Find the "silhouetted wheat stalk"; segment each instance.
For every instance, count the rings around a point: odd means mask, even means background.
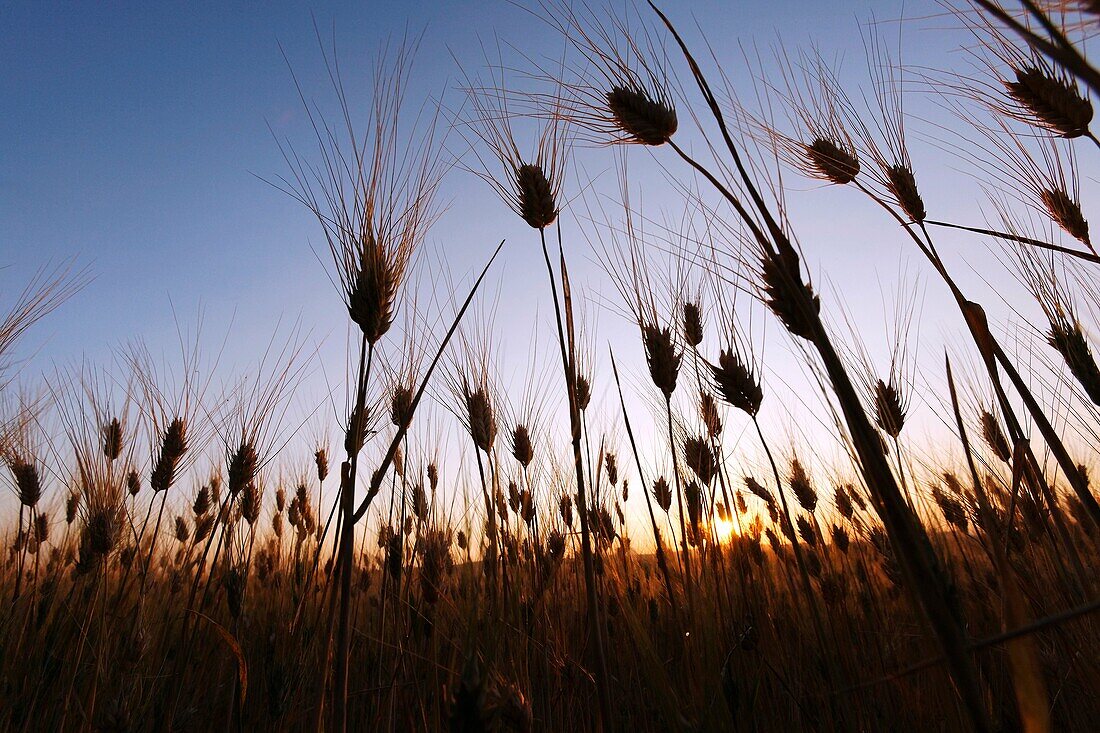
[[[361,729],[480,731],[950,729],[1086,730],[1096,716],[1096,570],[1100,541],[1091,448],[1100,438],[1100,374],[1092,330],[1100,309],[1088,209],[1092,113],[1099,78],[1084,54],[1098,15],[1091,3],[973,2],[947,13],[977,70],[947,74],[904,67],[871,25],[864,35],[869,89],[854,88],[818,54],[785,47],[746,82],[714,52],[700,58],[654,5],[611,11],[544,0],[529,15],[567,46],[559,60],[488,61],[487,81],[461,73],[465,107],[446,123],[467,136],[458,164],[481,178],[538,237],[555,313],[549,335],[509,298],[532,299],[529,272],[507,270],[497,300],[477,298],[503,244],[457,287],[449,230],[434,280],[421,257],[445,171],[441,101],[407,116],[412,41],[380,54],[363,128],[334,53],[322,52],[337,108],[330,118],[298,88],[317,147],[307,156],[280,142],[290,173],[278,181],[319,223],[349,333],[344,374],[318,400],[306,378],[331,374],[299,324],[276,333],[231,376],[178,324],[179,352],[156,358],[141,341],[112,350],[113,361],[54,368],[38,390],[17,342],[86,279],[65,268],[41,271],[0,320],[0,473],[10,504],[0,550],[0,730]],[[933,269],[933,285],[957,307],[968,337],[940,361],[918,347],[916,280],[902,268],[882,334],[844,307],[863,307],[864,293],[824,289],[810,276],[815,240],[798,238],[789,172],[871,202]],[[936,220],[943,199],[907,129],[910,120],[933,128],[930,141],[968,169],[990,207],[984,222]],[[596,177],[567,196],[576,142],[616,147],[617,197]],[[1003,323],[954,264],[947,233],[993,244],[977,272],[1010,314]],[[636,358],[607,345],[618,403],[607,406],[593,306],[626,318]],[[656,184],[625,162],[638,154],[685,163],[664,171],[678,207],[631,195]],[[577,223],[607,277],[568,267],[560,220],[585,208]],[[912,88],[931,95],[962,129],[908,115]],[[757,319],[782,326],[807,374],[798,382]],[[946,427],[922,439],[922,412]],[[556,341],[551,363],[538,358],[544,336]],[[529,148],[515,141],[527,124],[535,132]]]

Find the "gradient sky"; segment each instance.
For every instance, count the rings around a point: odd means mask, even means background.
[[[450,55],[475,68],[481,59],[479,41],[522,39],[525,51],[556,53],[561,42],[539,29],[524,11],[505,2],[187,3],[33,3],[5,3],[0,12],[0,91],[5,101],[0,117],[0,236],[4,261],[24,273],[46,262],[75,256],[92,265],[97,279],[65,317],[49,323],[59,354],[98,350],[121,335],[152,332],[170,323],[168,298],[185,314],[201,301],[212,314],[236,308],[238,324],[249,330],[269,321],[273,313],[302,313],[306,322],[319,323],[340,313],[308,246],[319,234],[306,213],[262,181],[287,171],[267,127],[303,147],[309,144],[308,128],[280,51],[280,43],[307,90],[327,93],[312,18],[327,36],[334,23],[345,69],[368,76],[378,43],[407,29],[425,32],[410,99],[454,87],[456,66]],[[881,2],[837,2],[809,13],[800,2],[742,2],[734,13],[727,2],[668,4],[687,23],[686,7],[704,19],[716,40],[770,40],[778,28],[785,37],[810,32],[857,52],[856,20]],[[457,172],[447,184],[470,192],[454,205],[433,238],[446,241],[447,252],[483,253],[491,240],[522,231],[486,188],[478,189],[474,179]]]
[[[156,350],[174,342],[173,310],[188,325],[203,307],[212,341],[230,333],[225,361],[246,366],[280,320],[300,320],[329,359],[343,354],[345,312],[310,246],[324,246],[316,225],[305,210],[263,181],[287,172],[270,130],[308,152],[311,139],[280,45],[309,95],[330,100],[313,26],[314,18],[327,37],[333,27],[352,97],[363,94],[377,48],[386,38],[424,30],[409,99],[451,94],[457,82],[455,58],[474,71],[482,58],[479,44],[500,37],[535,57],[560,54],[562,44],[513,3],[489,2],[385,2],[3,3],[0,12],[0,263],[0,285],[7,294],[37,268],[73,257],[91,267],[95,280],[27,337],[21,354],[35,354],[25,373],[35,374],[80,357],[104,361],[119,344],[140,335]],[[957,341],[958,317],[899,234],[862,197],[792,177],[791,206],[814,274],[822,285],[840,292],[876,354],[882,350],[883,288],[888,294],[903,262],[927,284],[920,339],[938,365],[937,344]],[[855,75],[865,68],[858,24],[876,13],[881,22],[902,16],[902,5],[869,0],[817,3],[786,0],[666,2],[664,8],[694,40],[698,18],[734,84],[747,78],[737,43],[804,45],[810,39]],[[507,236],[510,245],[491,286],[499,291],[498,328],[526,335],[535,309],[547,313],[543,279],[527,280],[541,265],[533,235],[478,178],[457,169],[446,180],[441,196],[448,209],[429,237],[459,275],[482,263],[494,244]],[[949,155],[919,141],[914,144],[916,167],[929,210],[972,220],[977,192]],[[950,65],[962,35],[943,31],[948,20],[912,20],[905,33],[905,62],[916,65]],[[596,313],[600,351],[608,340],[621,345],[633,373],[642,363],[635,333],[613,312]],[[614,297],[581,237],[574,237],[571,246],[577,278],[597,301]],[[971,239],[962,266],[964,281],[984,288],[981,299],[998,299],[969,268],[1002,284],[1011,280],[986,268],[987,249]],[[783,336],[769,323],[769,354],[779,382],[800,371]],[[577,153],[581,165],[614,193],[613,156],[602,150]],[[528,351],[526,341],[506,338],[501,361],[514,372]],[[661,177],[649,151],[632,150],[631,169]],[[937,3],[905,2],[905,18],[937,14]],[[649,201],[675,215],[681,206],[656,187]],[[655,158],[683,175],[663,150]],[[321,395],[325,380],[316,375],[309,388]],[[567,236],[577,228],[566,212]],[[785,421],[777,406],[770,419]]]

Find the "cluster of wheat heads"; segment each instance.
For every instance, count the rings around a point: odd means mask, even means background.
[[[1100,374],[1088,336],[1100,290],[1078,171],[1100,147],[1090,128],[1100,77],[1084,53],[1100,15],[1094,3],[969,3],[943,12],[968,41],[966,70],[907,69],[875,27],[865,33],[868,78],[853,87],[815,52],[745,62],[752,79],[735,83],[707,46],[695,47],[656,4],[615,11],[545,1],[531,8],[531,21],[561,37],[565,55],[517,74],[502,62],[461,77],[459,110],[409,114],[405,98],[415,42],[382,55],[368,110],[352,108],[337,59],[325,55],[338,112],[330,119],[299,89],[316,138],[309,150],[282,144],[288,173],[275,182],[316,218],[350,335],[343,404],[301,418],[292,406],[316,358],[297,329],[273,339],[240,379],[218,380],[197,334],[180,334],[178,354],[158,358],[136,341],[107,366],[60,367],[35,386],[15,359],[18,337],[83,285],[84,273],[45,271],[18,296],[0,323],[0,454],[11,514],[0,559],[0,727],[4,730],[640,730],[1093,730],[1099,717],[1100,510],[1086,470],[1100,438]],[[883,334],[849,333],[842,297],[811,282],[809,261],[828,274],[828,246],[793,217],[785,199],[796,177],[850,192],[882,217],[882,238],[907,247],[956,315],[960,342],[949,357],[918,353],[913,296],[903,293]],[[478,175],[524,223],[545,267],[550,316],[526,314],[550,346],[550,359],[533,349],[512,386],[495,345],[494,306],[482,291],[500,245],[466,283],[417,283],[444,176]],[[907,146],[906,99],[918,91],[938,101],[933,141],[965,164],[989,197],[981,220],[952,221],[921,188],[921,155]],[[1020,287],[1006,324],[992,324],[950,249],[980,242]],[[588,297],[570,278],[570,261],[591,254],[609,285],[608,318],[628,325],[640,359],[629,366],[596,335]],[[687,214],[662,219],[639,205],[628,155],[658,159]],[[577,147],[616,148],[617,191],[570,182]],[[784,390],[765,356],[765,330],[802,360],[816,396]],[[816,397],[820,429],[811,441],[766,419]],[[911,433],[917,396],[942,424],[930,449]],[[887,344],[885,369],[870,356],[875,338]],[[464,143],[456,163],[444,129]]]

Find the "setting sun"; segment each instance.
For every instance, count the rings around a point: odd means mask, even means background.
[[[733,521],[729,519],[715,518],[713,525],[717,539],[722,543],[729,541],[735,533],[735,525]]]
[[[0,1],[0,364],[0,733],[119,731],[550,733],[1100,731],[1100,247],[1100,0],[334,0],[82,2]]]

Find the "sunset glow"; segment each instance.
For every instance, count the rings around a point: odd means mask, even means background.
[[[7,0],[0,5],[0,708],[0,733],[122,731],[527,733],[1097,731],[1100,706],[1100,248],[1100,109],[1100,0],[329,0],[81,2]]]
[[[736,529],[735,523],[729,519],[716,518],[713,523],[714,530],[717,537],[720,542],[725,543],[731,539],[735,533]]]

